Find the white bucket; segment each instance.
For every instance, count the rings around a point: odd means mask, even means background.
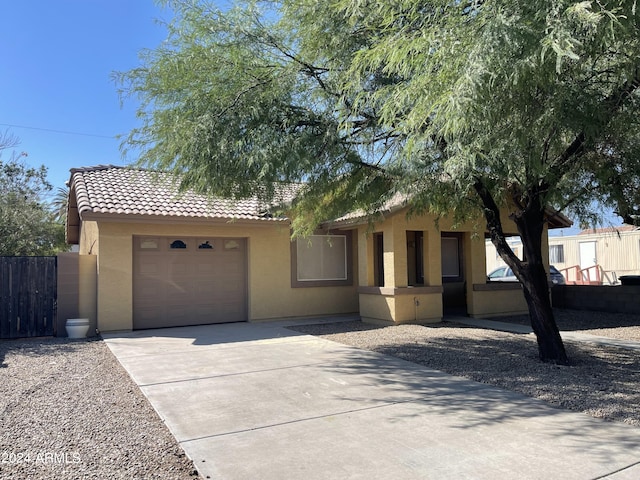
[[[73,339],[85,338],[89,328],[89,319],[85,318],[79,318],[75,319],[67,319],[65,327],[67,332],[68,338]]]

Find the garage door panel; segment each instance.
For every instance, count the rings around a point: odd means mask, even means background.
[[[142,299],[154,300],[158,295],[164,294],[164,284],[160,282],[145,282],[138,290],[138,297]]]
[[[198,259],[201,261],[196,262],[194,266],[195,270],[198,274],[210,274],[223,273],[222,269],[218,266],[211,263],[211,262],[217,260],[214,258],[209,257]]]
[[[212,281],[205,281],[195,284],[193,287],[194,294],[198,297],[205,297],[214,296],[218,293],[219,289],[217,283]],[[201,298],[200,301],[202,302],[204,299]]]
[[[137,321],[140,322],[145,323],[149,323],[153,322],[154,318],[156,318],[156,312],[154,311],[149,311],[145,309],[140,309],[137,313]]]
[[[169,274],[173,276],[174,279],[176,275],[180,275],[188,278],[191,274],[190,270],[189,265],[185,264],[187,259],[182,259],[176,258],[169,266]]]
[[[134,329],[242,321],[247,321],[247,290],[246,241],[242,239],[195,239],[187,237],[154,238],[153,242],[145,242],[144,237],[135,237],[134,242]],[[186,244],[188,248],[170,249],[170,245],[179,239]],[[214,248],[197,249],[199,245],[208,244]],[[229,250],[224,250],[225,243],[234,247]],[[142,244],[146,248],[136,248]]]
[[[148,262],[146,263],[141,265],[140,268],[140,272],[142,275],[149,276],[156,276],[160,273],[159,270],[159,266],[154,262]]]

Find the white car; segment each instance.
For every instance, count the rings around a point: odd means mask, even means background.
[[[511,269],[507,266],[503,266],[496,269],[489,273],[487,277],[489,281],[510,282],[518,282],[518,280]],[[552,265],[550,267],[550,280],[553,285],[565,285],[565,280],[562,274]]]
[[[511,268],[507,267],[508,266],[504,266],[496,269],[489,273],[487,277],[489,281],[512,282],[518,282],[518,280],[514,274]]]

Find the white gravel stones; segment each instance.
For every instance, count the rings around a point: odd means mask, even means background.
[[[146,399],[102,341],[92,340],[69,340],[65,338],[41,338],[33,339],[0,341],[0,479],[188,479],[199,478],[195,468]]]

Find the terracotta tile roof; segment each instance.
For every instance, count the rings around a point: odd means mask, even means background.
[[[379,210],[379,213],[386,214],[393,213],[407,206],[410,199],[409,195],[400,193],[395,193],[392,197],[383,204]],[[355,224],[367,221],[370,216],[370,213],[360,209],[348,213],[336,219],[325,222],[328,224]]]
[[[410,205],[411,197],[409,194],[399,193],[395,193],[392,197],[383,204],[377,213],[384,214],[392,214]],[[363,223],[369,220],[369,214],[363,210],[358,210],[346,214],[334,220],[324,222],[328,225],[343,225]],[[572,221],[562,213],[558,212],[548,206],[545,210],[545,215],[550,229],[571,227]]]
[[[268,212],[268,206],[259,202],[256,198],[241,200],[211,199],[206,196],[189,191],[180,194],[175,178],[170,174],[109,165],[71,169],[70,191],[75,193],[78,214],[81,218],[85,213],[109,215],[179,217],[210,219],[281,221],[288,220],[283,217],[272,217]],[[291,202],[297,189],[297,185],[287,185],[282,188],[277,198],[281,202]]]

